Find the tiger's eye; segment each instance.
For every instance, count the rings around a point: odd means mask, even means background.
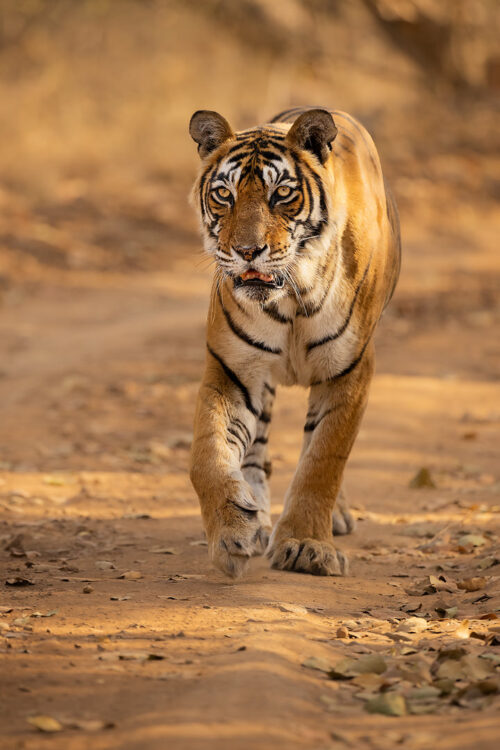
[[[228,189],[224,187],[218,187],[220,188],[216,188],[213,192],[214,193],[216,197],[218,197],[222,199],[226,199],[231,195],[231,191]]]
[[[283,185],[283,186],[278,187],[276,191],[279,197],[284,198],[289,197],[293,191],[291,187]]]

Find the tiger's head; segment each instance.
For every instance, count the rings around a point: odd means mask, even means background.
[[[290,294],[317,272],[309,260],[316,240],[321,239],[329,220],[332,175],[326,165],[337,130],[330,112],[314,108],[300,115],[292,125],[277,123],[235,133],[225,118],[216,112],[204,110],[195,112],[190,121],[190,134],[197,144],[203,167],[193,190],[193,199],[199,210],[205,249],[214,256],[220,274],[231,278],[237,297],[264,302],[277,301],[280,297]]]

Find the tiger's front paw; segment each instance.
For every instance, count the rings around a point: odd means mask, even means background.
[[[249,560],[252,556],[263,554],[267,546],[270,530],[265,524],[266,520],[259,511],[241,507],[232,501],[228,501],[219,511],[217,521],[209,537],[209,553],[211,560],[216,567],[230,577],[238,578],[244,574],[248,566]]]
[[[334,576],[346,575],[348,570],[348,561],[344,554],[335,548],[331,543],[310,538],[299,540],[292,537],[288,537],[275,542],[268,551],[268,556],[271,560],[271,566],[276,569],[306,573],[315,575]]]

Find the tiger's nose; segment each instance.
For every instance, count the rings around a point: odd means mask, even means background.
[[[255,245],[234,245],[233,248],[244,260],[249,261],[253,260],[265,251],[268,245],[265,245],[260,247]]]

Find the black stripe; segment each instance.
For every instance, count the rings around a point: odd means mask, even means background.
[[[270,393],[271,393],[274,397],[276,393],[276,389],[267,383],[264,383],[264,388]]]
[[[274,306],[270,306],[268,307],[263,307],[262,309],[264,313],[265,313],[274,320],[280,323],[285,324],[292,323],[293,320],[282,315],[278,312]]]
[[[351,319],[357,298],[363,283],[365,281],[371,262],[371,256],[362,277],[357,286],[349,309],[348,314],[345,320],[338,330],[334,333],[326,336],[319,340],[313,341],[306,346],[307,354],[314,348],[321,346],[338,338],[344,333],[348,326]]]
[[[335,375],[329,378],[324,381],[316,381],[310,384],[312,386],[321,385],[327,382],[333,382],[338,380],[350,373],[356,368],[361,361],[368,345],[371,339],[375,326],[374,325],[361,351],[357,357],[345,368],[341,371]]]
[[[252,403],[249,392],[245,385],[241,382],[237,376],[226,364],[221,357],[214,352],[207,342],[207,348],[210,354],[218,361],[227,377],[232,381],[241,392],[243,396],[246,408],[256,417],[260,414],[255,408]]]
[[[245,452],[248,446],[247,442],[243,440],[243,439],[239,433],[234,429],[232,427],[228,427],[227,432],[234,436],[241,444],[242,447],[244,452]]]
[[[334,264],[332,273],[328,281],[321,299],[314,307],[311,302],[311,304],[306,304],[306,310],[304,311],[300,309],[297,310],[297,315],[302,316],[311,317],[315,315],[320,312],[327,298],[331,288],[332,283],[336,273],[336,264]]]
[[[251,337],[239,326],[233,321],[229,313],[224,306],[219,288],[218,288],[218,296],[221,307],[227,322],[234,334],[251,346],[252,346],[268,353],[277,354],[277,355],[281,354],[281,349],[277,348],[273,348],[257,341]]]
[[[268,438],[266,437],[258,437],[254,439],[254,444],[267,444],[268,442]]]
[[[315,420],[315,421],[306,422],[304,426],[304,432],[311,432],[315,430],[316,428],[325,417],[330,413],[331,413],[332,409],[327,409],[320,418]]]
[[[250,443],[252,438],[250,431],[246,425],[239,419],[235,418],[233,418],[232,422],[238,426],[243,432],[246,435],[248,443]]]
[[[263,412],[259,415],[258,420],[264,423],[270,423],[271,421],[271,414],[268,412]]]
[[[233,445],[237,448],[240,455],[240,461],[243,456],[244,456],[244,452],[242,452],[241,445],[235,441],[230,438],[227,438],[227,443]]]
[[[248,462],[250,463],[246,463],[242,464],[242,468],[256,468],[264,472],[265,474],[265,468],[260,465],[256,463]]]

